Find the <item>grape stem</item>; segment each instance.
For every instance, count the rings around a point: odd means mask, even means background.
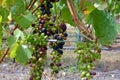
[[[89,40],[93,42],[94,38],[90,31],[86,28],[82,22],[78,19],[78,16],[73,4],[74,3],[70,0],[67,0],[67,4],[71,14],[73,18],[73,20],[77,26],[79,30],[83,36],[84,37]],[[91,36],[89,37],[85,35],[87,35]]]
[[[32,14],[36,12],[39,8],[43,2],[45,0],[40,0],[40,4],[34,9],[33,8]]]
[[[37,10],[38,10],[41,5],[40,3],[32,12],[33,15]]]
[[[27,10],[30,10],[37,0],[31,0],[29,6],[28,4]]]

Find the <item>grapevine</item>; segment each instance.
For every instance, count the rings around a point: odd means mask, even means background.
[[[78,42],[76,47],[74,51],[78,56],[78,62],[77,66],[80,72],[80,77],[84,80],[91,80],[96,74],[96,72],[92,71],[96,68],[95,67],[94,63],[96,60],[101,58],[101,52],[102,46],[108,47],[109,46],[113,43],[117,35],[118,31],[118,25],[115,20],[114,16],[119,16],[120,12],[120,1],[118,0],[1,0],[0,3],[0,58],[0,64],[8,54],[9,52],[10,54],[10,58],[13,58],[18,62],[29,65],[31,70],[30,72],[30,76],[29,80],[41,80],[42,78],[42,74],[43,74],[47,59],[47,52],[48,48],[53,50],[49,53],[52,55],[51,61],[52,62],[48,64],[51,69],[51,74],[55,75],[58,74],[62,67],[61,58],[64,53],[63,49],[68,36],[67,30],[68,26],[65,24],[71,24],[72,26],[76,26],[79,30],[81,35],[87,40],[79,42]],[[6,44],[7,48],[6,50],[3,46],[3,44]],[[89,28],[85,26],[89,24]],[[12,28],[11,25],[15,25]],[[4,34],[8,36],[6,38]],[[28,30],[29,32],[26,31]]]

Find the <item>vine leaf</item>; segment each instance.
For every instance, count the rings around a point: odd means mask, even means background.
[[[24,40],[24,34],[21,30],[17,29],[14,31],[14,36],[10,36],[7,40],[9,46],[11,46],[19,40],[19,39]]]
[[[10,58],[15,58],[17,62],[19,62],[25,64],[28,60],[29,59],[32,57],[32,51],[25,45],[21,45],[17,43],[13,44],[13,46],[11,48]]]
[[[20,44],[16,43],[12,45],[11,48],[10,54],[10,58],[15,58],[17,50],[19,46],[19,45]]]
[[[20,14],[25,12],[26,6],[23,0],[18,0],[16,1],[15,2],[15,3],[10,9],[12,16],[13,19],[17,19],[15,18],[19,16],[17,15],[21,15]]]
[[[68,23],[72,25],[73,26],[75,26],[74,22],[73,22],[71,14],[68,7],[65,6],[62,10],[61,13],[62,18]]]
[[[96,3],[95,2],[94,7],[98,9],[99,10],[103,10],[107,8],[108,7],[107,2],[101,2],[103,3],[98,3],[100,4]]]
[[[7,40],[9,46],[12,46],[16,41],[17,43],[17,37],[13,36],[10,36]]]
[[[0,14],[2,17],[2,21],[4,22],[8,20],[8,18],[7,18],[9,14],[9,11],[6,9],[2,7],[0,7]]]
[[[34,20],[35,22],[35,17],[33,16],[31,12],[27,12],[26,15],[22,15],[18,17],[17,17],[16,21],[18,25],[25,29],[29,28],[30,26],[33,22]]]
[[[95,31],[95,34],[98,40],[98,42],[99,42],[104,45],[111,45],[114,41],[117,35],[117,25],[114,18],[107,12],[104,10],[100,10],[94,9],[88,16],[87,18],[90,24],[91,22]]]
[[[3,0],[0,0],[0,7],[2,4]]]
[[[24,37],[24,34],[21,30],[17,29],[14,31],[14,35],[17,39],[17,41],[20,37],[23,41]]]
[[[1,25],[2,21],[2,16],[0,16],[0,44],[2,44],[2,23]]]

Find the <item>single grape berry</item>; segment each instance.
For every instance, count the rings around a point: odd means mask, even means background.
[[[35,27],[36,24],[32,24],[32,27]]]
[[[40,7],[40,10],[43,11],[45,10],[45,5],[43,3]]]
[[[42,28],[41,31],[42,33],[46,33],[47,31],[47,29],[46,28]]]
[[[59,35],[58,34],[54,34],[53,38],[56,39],[57,39]]]
[[[92,76],[96,75],[96,72],[90,72],[90,75],[94,75]]]
[[[57,70],[55,70],[56,75],[59,71]]]
[[[63,54],[63,51],[59,49],[56,51],[60,54]]]
[[[66,33],[64,33],[64,37],[67,37],[69,35]]]
[[[54,63],[50,63],[50,66],[53,67],[54,65]]]
[[[29,79],[29,80],[33,80],[33,76],[32,75]]]
[[[58,67],[62,65],[61,63],[57,63],[56,66],[58,66]]]
[[[59,47],[57,46],[53,46],[54,51],[55,50],[59,49]]]
[[[54,6],[49,2],[47,2],[47,8],[52,8]]]

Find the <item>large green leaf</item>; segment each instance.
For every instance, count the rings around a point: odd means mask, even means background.
[[[29,59],[32,57],[32,53],[28,47],[23,47],[25,46],[20,45],[18,48],[15,59],[17,60],[15,61],[22,63],[26,63],[28,60]]]
[[[16,21],[19,26],[26,29],[30,27],[31,24],[35,21],[35,17],[33,16],[31,12],[26,12],[26,15],[22,15],[16,18]]]
[[[117,26],[115,20],[110,14],[111,13],[106,12],[108,11],[103,10],[99,10],[95,9],[96,10],[93,10],[89,16],[88,20],[89,19],[90,20],[91,18],[91,21],[90,21],[92,24],[95,31],[95,34],[99,42],[104,45],[109,45],[113,43],[117,35]]]
[[[15,42],[16,44],[17,39],[18,38],[14,36],[10,36],[7,40],[9,46],[12,46]]]
[[[0,15],[2,16],[2,20],[3,22],[8,20],[9,11],[6,9],[2,7],[0,7]]]
[[[9,46],[11,46],[15,43],[20,39],[24,40],[22,39],[24,39],[24,34],[21,30],[17,29],[14,31],[14,36],[10,36],[7,40]]]
[[[32,51],[25,45],[21,45],[17,43],[13,44],[13,45],[11,49],[10,57],[13,58],[15,58],[17,62],[19,62],[25,64],[28,60],[29,59],[32,57]]]
[[[2,23],[1,25],[2,21],[2,16],[0,14],[0,44],[2,44]]]
[[[20,16],[20,14],[25,12],[26,6],[23,0],[15,0],[17,1],[13,4],[15,5],[11,7],[10,10],[12,14],[12,18],[15,19],[19,14]]]
[[[62,18],[68,23],[74,26],[75,25],[72,17],[68,7],[66,6],[62,9],[61,14]]]

